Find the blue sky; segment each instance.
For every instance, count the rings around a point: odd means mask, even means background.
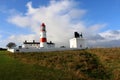
[[[102,46],[118,46],[116,43],[112,42],[117,39],[118,42],[120,41],[120,38],[119,38],[120,34],[120,0],[2,0],[0,1],[0,47],[5,47],[5,46],[8,42],[12,42],[12,41],[16,42],[18,45],[22,44],[22,41],[26,40],[27,39],[31,41],[32,39],[35,39],[36,41],[39,41],[39,33],[38,31],[40,23],[45,22],[47,25],[48,26],[48,39],[53,40],[54,42],[63,44],[63,42],[65,40],[66,42],[64,42],[64,43],[67,43],[67,40],[72,37],[73,34],[72,34],[75,30],[78,30],[78,32],[82,32],[85,33],[85,35],[87,39],[91,41],[88,44],[92,45],[92,46],[100,46],[96,44],[99,42],[100,44],[104,44],[104,45],[101,45]],[[98,42],[96,41],[96,38],[98,38],[97,34],[98,35],[103,38],[103,40],[100,40]],[[63,36],[61,34],[64,33],[66,31],[66,29],[71,28],[67,31],[71,33],[65,33],[66,35]],[[109,42],[114,43],[110,45],[107,44],[106,45],[104,43]],[[118,34],[113,34],[113,32],[117,31],[118,32]],[[52,10],[53,9],[49,10],[52,6],[54,6],[53,8],[56,8]],[[109,36],[113,36],[113,38],[112,39],[108,38]],[[39,19],[34,16],[38,15]],[[61,24],[65,24],[65,26],[69,26],[69,27],[64,27],[64,25]],[[65,6],[65,9],[62,9],[64,5]],[[63,38],[64,40],[63,41],[59,39]],[[63,11],[63,13],[59,14],[61,11]],[[94,37],[95,39],[92,39],[90,37]],[[65,4],[62,5],[62,2],[64,2]],[[64,39],[64,37],[68,37],[66,39]],[[40,13],[40,14],[36,14],[36,13]],[[55,19],[55,21],[51,19]],[[62,36],[62,37],[58,37],[58,36]],[[32,7],[32,9],[29,8]],[[41,11],[43,10],[43,13]],[[73,10],[72,14],[71,12]],[[43,19],[43,17],[46,17]],[[56,18],[59,18],[59,19],[56,19]],[[54,27],[54,25],[57,27]],[[63,22],[64,19],[65,21]],[[65,5],[67,5],[66,7]],[[74,14],[76,14],[75,16]],[[76,17],[76,15],[78,16]],[[28,21],[27,23],[26,21]],[[26,22],[25,24],[24,22]],[[33,22],[32,24],[31,22]],[[58,26],[56,24],[58,24]],[[54,35],[55,33],[56,35]],[[21,40],[19,38],[21,38]],[[74,29],[73,26],[74,26]],[[72,18],[71,17],[72,16]],[[59,25],[60,24],[60,26]],[[58,30],[58,32],[57,31]]]
[[[84,8],[88,10],[88,12],[86,18],[90,19],[88,20],[94,20],[91,22],[96,23],[96,22],[99,23],[107,23],[108,24],[108,28],[106,29],[116,29],[114,30],[119,29],[119,20],[120,22],[119,18],[120,19],[119,13],[120,15],[120,9],[119,11],[120,5],[120,1],[118,0],[92,0],[92,2],[87,0],[83,0],[83,1],[87,1],[83,3],[86,3],[84,4]]]

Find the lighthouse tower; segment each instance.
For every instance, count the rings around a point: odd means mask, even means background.
[[[42,23],[40,27],[40,48],[47,48],[47,44],[46,31],[46,27],[44,23]]]

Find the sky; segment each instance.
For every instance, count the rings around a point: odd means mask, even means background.
[[[56,45],[57,46],[69,46],[69,39],[73,38],[74,36],[74,32],[76,31],[80,33],[82,32],[85,39],[86,39],[88,47],[120,47],[120,15],[120,0],[0,0],[0,47],[6,47],[6,45],[10,42],[15,42],[18,46],[22,45],[23,41],[27,40],[28,41],[32,41],[34,40],[39,41],[40,26],[43,21],[46,25],[47,33],[47,40],[49,41],[53,41]]]

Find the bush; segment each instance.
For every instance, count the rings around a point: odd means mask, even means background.
[[[11,48],[17,47],[15,46],[17,45],[13,42],[9,42],[6,46],[6,47]]]

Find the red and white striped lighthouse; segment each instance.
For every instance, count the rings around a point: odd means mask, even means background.
[[[46,31],[46,27],[44,23],[42,23],[40,27],[40,48],[47,48],[47,44]]]

